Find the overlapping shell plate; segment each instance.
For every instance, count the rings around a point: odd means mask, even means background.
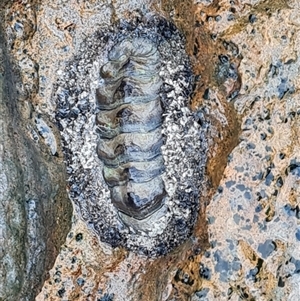
[[[204,120],[199,121],[200,115],[190,111],[188,105],[193,83],[193,76],[189,59],[185,52],[184,40],[174,25],[161,17],[151,15],[124,22],[112,29],[102,29],[86,39],[77,55],[60,75],[54,96],[57,104],[56,117],[63,139],[63,145],[69,177],[70,195],[82,217],[96,232],[101,240],[114,247],[123,246],[131,250],[151,256],[156,256],[165,254],[186,239],[191,233],[197,217],[207,149]]]
[[[164,140],[161,133],[163,111],[159,94],[162,81],[158,73],[160,60],[156,45],[146,37],[128,37],[118,43],[109,51],[108,62],[101,67],[99,85],[96,89],[96,102],[101,111],[97,114],[96,123],[100,140],[97,146],[97,153],[104,165],[103,172],[103,177],[111,192],[111,201],[120,212],[135,219],[142,220],[154,214],[159,208],[163,207],[166,196],[164,185],[161,175],[165,170],[161,150]]]

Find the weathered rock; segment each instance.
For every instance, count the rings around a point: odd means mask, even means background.
[[[0,29],[0,160],[0,300],[33,300],[44,282],[70,227],[72,208],[65,190],[65,170],[61,158],[52,156],[48,149],[30,138],[28,134],[30,129],[34,129],[32,106],[28,101],[20,101],[19,96],[16,92],[15,86],[18,80],[13,70],[13,65],[10,61],[6,42],[2,29]]]

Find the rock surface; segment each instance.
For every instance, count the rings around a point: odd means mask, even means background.
[[[300,6],[296,0],[245,0],[149,1],[72,1],[54,0],[50,5],[47,1],[14,3],[5,10],[5,27],[8,35],[14,61],[18,63],[23,86],[16,87],[21,95],[30,96],[36,112],[50,117],[55,109],[51,96],[58,71],[78,52],[81,42],[103,24],[109,25],[126,16],[127,12],[135,9],[156,11],[173,20],[187,37],[187,50],[194,64],[194,70],[197,80],[192,108],[203,107],[209,120],[207,178],[211,188],[203,192],[198,222],[192,237],[188,241],[166,256],[154,260],[128,252],[121,248],[113,249],[102,243],[75,212],[72,227],[47,281],[36,300],[144,300],[192,300],[299,300],[300,251],[299,244],[300,237],[299,218],[300,141],[298,132],[300,119],[299,80],[299,34]],[[49,145],[53,147],[56,135],[46,137]],[[12,163],[16,167],[18,154],[10,153]],[[17,245],[19,241],[16,236],[15,241],[10,243]],[[24,34],[24,28],[28,28],[30,33]],[[15,228],[22,229],[19,222]],[[18,167],[12,169],[18,174]]]
[[[69,231],[71,222],[72,206],[65,191],[65,169],[61,159],[52,156],[43,141],[38,142],[28,135],[38,131],[34,121],[32,106],[27,100],[18,94],[15,87],[20,82],[10,61],[5,35],[1,27],[0,35],[0,167],[0,300],[34,300],[48,274],[48,270],[52,267],[60,247]],[[34,137],[39,140],[43,140],[37,132]]]

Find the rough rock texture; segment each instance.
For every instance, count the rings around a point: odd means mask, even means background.
[[[65,191],[65,170],[61,158],[53,157],[40,136],[36,133],[36,142],[28,133],[39,132],[35,125],[32,105],[16,91],[16,85],[21,82],[14,72],[14,67],[10,62],[6,40],[2,28],[0,28],[0,158],[0,300],[34,300],[42,285],[45,280],[70,227],[72,207]]]
[[[194,64],[194,72],[197,76],[192,108],[204,107],[207,113],[206,118],[210,121],[207,175],[211,188],[203,193],[197,226],[191,239],[168,255],[154,260],[136,255],[121,248],[113,249],[99,241],[97,237],[75,213],[72,229],[41,292],[35,300],[170,300],[202,301],[207,300],[299,300],[300,254],[299,205],[300,199],[299,182],[300,166],[299,149],[300,143],[298,134],[300,110],[298,70],[300,66],[298,53],[300,17],[300,6],[296,0],[241,0],[151,1],[72,1],[55,0],[50,3],[44,0],[35,10],[35,17],[31,19],[30,4],[20,5],[16,2],[6,13],[6,28],[9,34],[15,32],[21,14],[28,16],[26,26],[37,25],[30,44],[25,46],[18,43],[18,34],[12,35],[14,57],[19,62],[25,88],[30,87],[36,91],[33,98],[40,112],[51,115],[55,106],[51,97],[57,70],[63,68],[67,60],[76,54],[84,37],[93,33],[100,24],[112,24],[134,9],[153,10],[171,18],[187,37],[187,50]],[[39,64],[39,70],[33,70],[31,61]]]
[[[222,25],[213,20],[209,20],[211,31],[215,34],[220,35],[238,45],[243,58],[239,67],[242,83],[240,94],[235,100],[234,106],[241,120],[240,143],[232,152],[228,158],[228,162],[217,192],[213,197],[207,211],[210,246],[201,262],[202,271],[208,276],[201,290],[203,297],[199,300],[299,300],[299,294],[299,200],[299,122],[300,106],[298,89],[299,85],[299,60],[298,53],[299,37],[299,4],[295,1],[242,1],[242,3],[229,7],[229,12],[221,9],[218,13],[222,19],[232,20],[232,24]]]

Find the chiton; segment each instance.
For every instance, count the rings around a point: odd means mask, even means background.
[[[153,14],[122,21],[113,28],[99,30],[83,42],[78,53],[60,74],[54,94],[56,105],[55,117],[62,135],[64,152],[69,176],[70,196],[81,216],[99,236],[102,241],[109,244],[113,247],[122,246],[130,250],[150,256],[158,256],[167,253],[190,236],[197,217],[202,186],[207,146],[206,137],[206,124],[201,110],[194,112],[190,110],[189,104],[194,78],[189,58],[185,51],[185,40],[173,23],[159,16]]]

